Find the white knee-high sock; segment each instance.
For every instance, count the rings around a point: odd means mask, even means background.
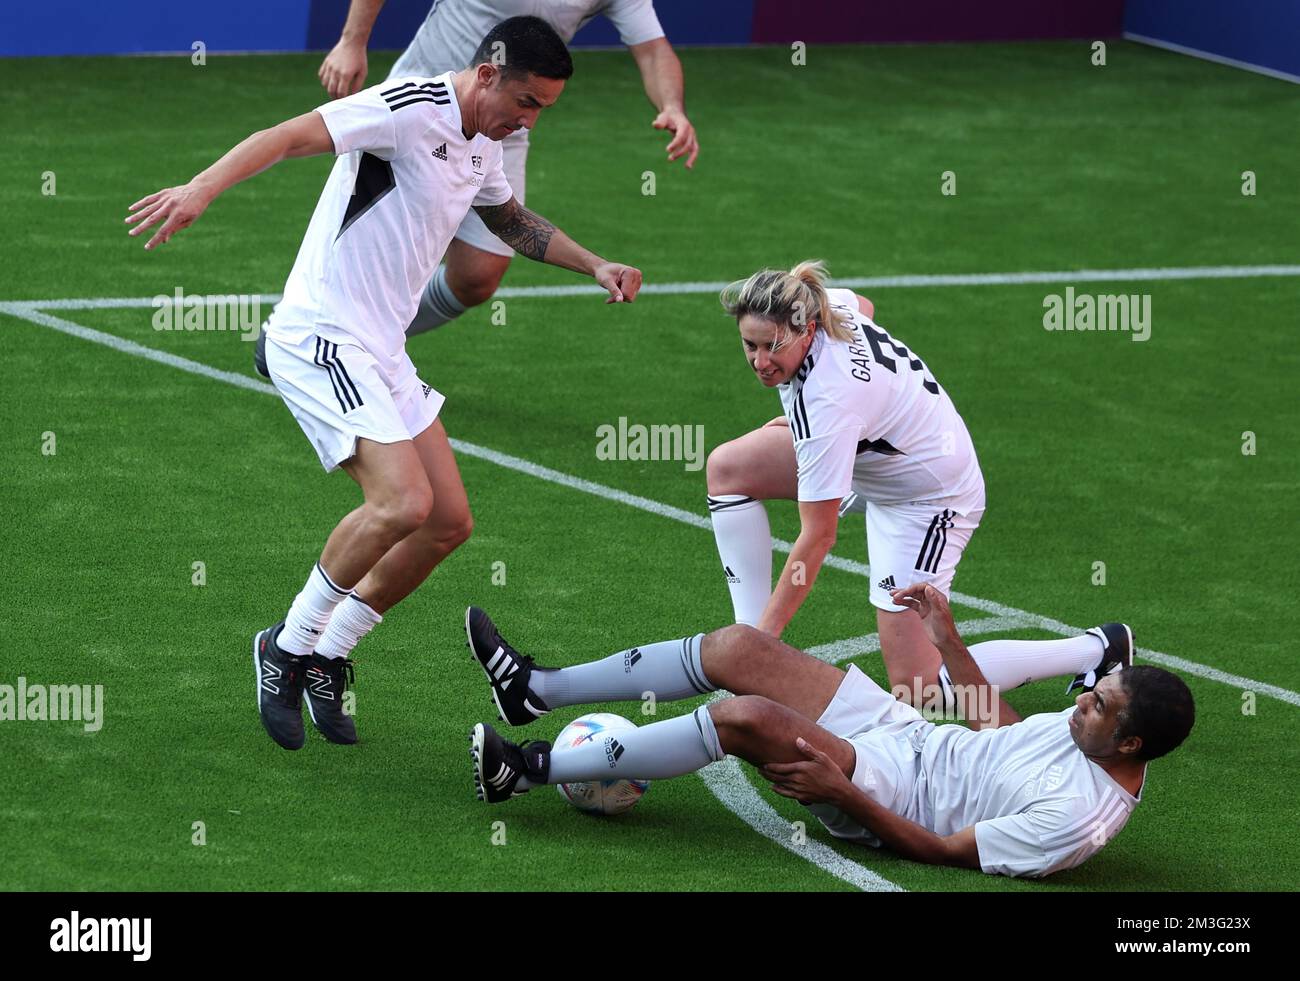
[[[316,652],[327,658],[346,657],[372,628],[381,623],[383,618],[353,592],[335,610],[316,647]]]
[[[971,645],[968,650],[990,683],[1004,690],[1009,690],[1030,682],[1058,676],[1083,673],[1097,666],[1102,659],[1104,649],[1101,639],[1086,634],[1073,638],[1045,641],[991,640]]]
[[[657,701],[669,701],[692,697],[716,690],[704,675],[701,659],[702,633],[690,637],[631,648],[600,660],[561,669],[534,669],[529,679],[529,690],[550,708],[607,701],[637,700],[650,691]]]
[[[286,617],[285,625],[276,642],[281,649],[295,656],[311,655],[326,628],[337,605],[348,597],[350,591],[335,584],[326,573],[318,560],[301,592],[296,596]]]
[[[702,706],[693,713],[629,730],[616,732],[578,747],[552,750],[547,784],[604,779],[664,779],[692,772],[725,757],[707,706]],[[519,787],[525,789],[522,778]]]
[[[744,495],[710,495],[708,501],[717,546],[727,579],[736,622],[757,625],[771,594],[772,572],[772,541],[768,516],[763,502]]]

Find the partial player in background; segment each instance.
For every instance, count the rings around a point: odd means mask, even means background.
[[[599,258],[517,201],[503,171],[500,140],[557,101],[573,68],[566,46],[550,26],[536,17],[516,17],[493,26],[482,39],[473,67],[431,78],[413,77],[379,85],[252,135],[185,185],[157,192],[131,205],[132,236],[162,223],[145,247],[151,250],[194,222],[221,192],[287,158],[333,153],[338,157],[317,204],[283,294],[264,330],[269,375],[328,472],[341,468],[360,486],[365,501],[338,523],[282,623],[258,632],[253,641],[259,713],[270,737],[289,750],[305,743],[301,701],[305,690],[311,719],[328,741],[345,744],[357,741],[355,722],[344,708],[343,694],[353,671],[348,655],[389,609],[413,592],[440,562],[468,538],[473,522],[453,451],[439,415],[444,396],[420,379],[404,345],[420,287],[428,281],[464,217],[473,209],[496,234],[527,257],[591,276],[608,291],[608,302],[632,302],[641,286],[640,270]],[[288,509],[296,496],[291,473],[278,471]],[[507,53],[504,63],[489,58],[500,44]]]
[[[697,136],[684,108],[684,83],[681,65],[659,23],[651,0],[437,0],[411,43],[392,68],[390,78],[418,75],[429,76],[466,67],[484,34],[495,22],[519,14],[533,14],[549,22],[566,44],[589,21],[601,13],[612,21],[640,70],[646,94],[658,112],[651,125],[672,134],[666,153],[670,162],[684,157],[687,168],[693,167],[699,151]],[[417,314],[407,331],[412,335],[436,328],[491,298],[510,264],[514,251],[471,213],[457,230],[443,262],[424,290]],[[368,72],[366,46],[384,0],[352,0],[341,38],[323,62],[318,74],[332,98],[342,97],[360,89]],[[529,131],[525,128],[503,139],[504,171],[518,201],[524,203]]]
[[[654,698],[658,702],[687,699],[722,688],[735,694],[684,715],[553,750],[544,740],[516,746],[481,722],[470,735],[478,795],[488,803],[500,803],[539,785],[610,779],[657,780],[694,772],[731,753],[759,767],[776,792],[804,803],[835,837],[867,845],[885,845],[914,861],[981,869],[985,873],[1037,877],[1079,865],[1116,836],[1140,801],[1147,763],[1179,747],[1194,724],[1192,693],[1176,674],[1144,665],[1110,675],[1075,699],[1075,708],[1021,718],[984,676],[959,636],[943,594],[928,583],[893,592],[892,601],[913,615],[965,696],[968,727],[936,725],[852,666],[845,672],[746,624],[632,648],[599,660],[561,669],[544,669],[509,645],[484,611],[471,606],[465,618],[470,647],[486,675],[504,721],[521,726],[560,706]],[[1095,628],[1112,640],[1122,661],[1129,661],[1129,629],[1120,623]]]
[[[893,602],[892,590],[927,582],[947,596],[960,558],[985,510],[984,482],[971,438],[951,399],[919,357],[873,322],[871,302],[847,289],[825,289],[825,267],[809,260],[787,272],[765,269],[724,289],[721,298],[725,311],[736,319],[744,355],[761,383],[779,391],[785,415],[748,434],[714,449],[707,462],[708,505],[736,619],[779,638],[809,593],[836,539],[842,506],[855,497],[865,502],[867,551],[882,654],[894,690],[917,706],[927,686],[952,687],[941,659],[915,612]],[[1076,675],[1067,692],[1123,667],[1123,658],[1106,635],[1095,629],[1080,637],[1049,641],[994,640],[974,645],[970,652],[989,681],[1005,691],[1044,677]],[[772,540],[764,500],[797,500],[802,528],[773,591],[772,586]]]

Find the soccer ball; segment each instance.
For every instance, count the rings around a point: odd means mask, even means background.
[[[630,810],[640,799],[651,782],[647,780],[610,779],[606,780],[556,785],[560,795],[576,808],[587,813],[614,815]],[[562,730],[553,745],[556,750],[574,748],[593,741],[605,744],[608,753],[618,748],[615,734],[636,728],[632,722],[614,713],[591,713],[576,719]]]

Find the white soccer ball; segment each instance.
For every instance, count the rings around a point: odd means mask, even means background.
[[[612,815],[630,810],[640,799],[651,782],[647,780],[612,779],[557,785],[558,793],[577,809],[589,813]],[[607,753],[622,753],[615,736],[619,732],[635,729],[634,724],[621,716],[611,713],[591,713],[576,719],[563,729],[553,744],[555,750],[574,748],[594,741],[605,744]]]

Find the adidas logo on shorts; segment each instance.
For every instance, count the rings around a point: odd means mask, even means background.
[[[887,591],[891,591],[897,588],[894,577],[892,576],[888,576],[877,583],[877,587]]]

